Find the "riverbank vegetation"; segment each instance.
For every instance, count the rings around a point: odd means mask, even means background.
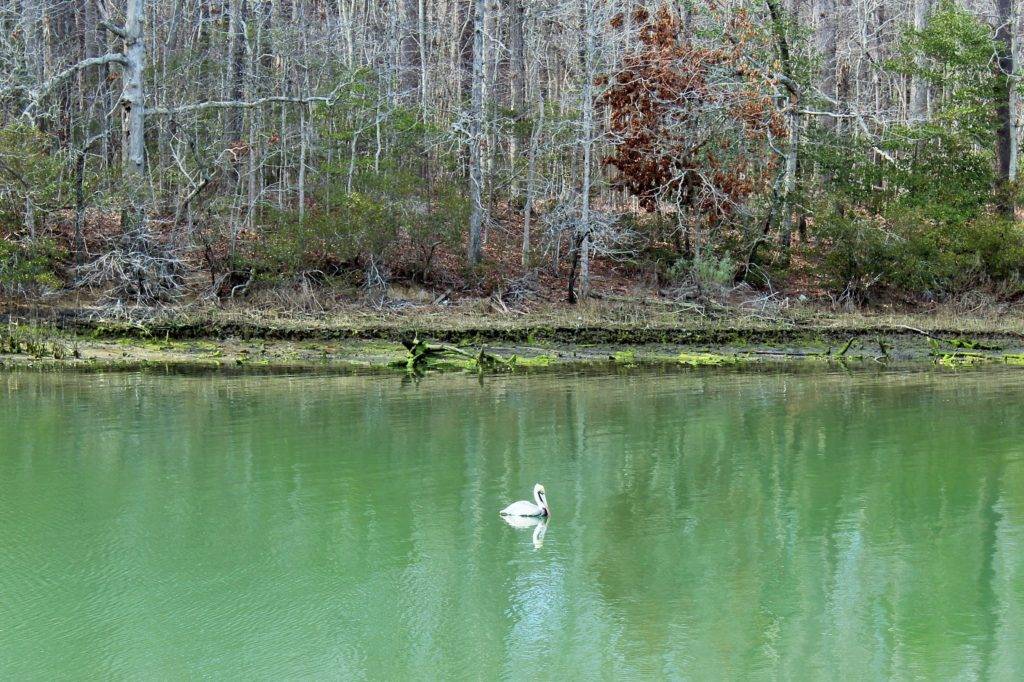
[[[320,319],[371,313],[378,324],[407,310],[449,319],[486,314],[509,326],[522,316],[549,314],[575,323],[602,311],[594,326],[701,325],[720,319],[763,317],[768,325],[787,326],[787,308],[808,305],[819,314],[860,307],[1005,315],[1024,297],[1024,226],[1019,175],[1021,12],[1014,1],[936,0],[728,0],[723,3],[512,0],[405,0],[378,3],[122,0],[116,2],[0,1],[0,296],[6,304],[88,309],[103,317],[150,318],[159,310]]]
[[[0,366],[99,369],[205,369],[255,371],[302,370],[399,372],[414,375],[443,370],[501,374],[543,371],[616,371],[644,367],[752,367],[785,363],[797,367],[895,366],[904,363],[950,367],[1024,363],[1024,319],[1015,314],[981,317],[957,311],[918,313],[839,312],[791,309],[775,320],[754,315],[713,319],[687,314],[682,318],[666,312],[646,319],[610,322],[615,313],[604,303],[586,300],[573,309],[580,314],[568,319],[563,305],[506,318],[456,307],[445,311],[403,309],[385,318],[356,305],[345,315],[268,316],[248,309],[165,313],[143,321],[103,318],[79,310],[53,309],[46,319],[9,315],[0,326]]]

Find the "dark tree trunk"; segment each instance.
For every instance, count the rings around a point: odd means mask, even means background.
[[[1014,149],[1014,121],[1012,120],[1010,99],[1013,95],[1012,90],[1014,66],[1012,31],[1012,0],[997,0],[998,26],[996,37],[1000,50],[998,62],[1001,76],[998,102],[996,111],[998,120],[996,148],[999,184],[998,200],[1000,212],[1012,219],[1015,212],[1015,203],[1011,184]]]

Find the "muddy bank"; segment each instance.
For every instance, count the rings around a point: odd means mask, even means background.
[[[298,321],[270,324],[224,320],[158,320],[145,324],[98,320],[69,316],[38,322],[10,315],[0,329],[0,366],[99,369],[162,367],[259,370],[292,369],[429,373],[433,371],[534,372],[558,368],[624,368],[644,366],[751,366],[786,363],[807,365],[913,363],[954,367],[987,364],[1024,365],[1024,335],[1003,330],[925,329],[888,325],[809,324],[751,328],[720,326],[698,328],[534,325],[426,329],[391,325],[303,327]],[[416,337],[449,350],[418,359],[412,357],[408,340]]]

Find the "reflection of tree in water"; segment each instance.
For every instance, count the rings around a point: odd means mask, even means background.
[[[784,378],[745,386],[739,395],[709,389],[692,398],[649,402],[646,414],[629,414],[639,435],[625,447],[616,471],[609,471],[600,489],[612,490],[606,513],[588,536],[599,548],[589,562],[605,603],[614,606],[633,651],[648,657],[675,650],[700,666],[728,659],[739,673],[772,668],[776,661],[804,661],[826,670],[866,671],[879,675],[919,674],[946,676],[951,662],[975,659],[983,673],[999,622],[991,577],[999,515],[990,514],[998,494],[1014,494],[999,482],[1004,452],[978,452],[977,443],[1005,428],[1012,408],[991,398],[959,418],[931,419],[940,401],[976,406],[986,396],[984,386],[937,386],[933,395],[914,385],[879,392]],[[950,661],[935,660],[935,652],[959,651]],[[786,388],[784,410],[774,400]],[[1020,575],[1021,559],[1010,559],[1013,570]]]
[[[158,527],[173,541],[132,559],[146,573],[178,575],[194,565],[234,586],[256,610],[281,616],[253,628],[266,640],[279,637],[297,622],[323,624],[295,642],[293,655],[314,659],[332,647],[346,667],[396,676],[575,672],[581,675],[660,675],[722,669],[736,675],[887,677],[1009,677],[1024,666],[1024,459],[1013,382],[981,376],[687,375],[653,379],[637,376],[494,379],[479,385],[461,378],[429,377],[415,386],[378,378],[152,378],[124,375],[96,377],[7,375],[0,384],[0,442],[18,457],[0,457],[0,474],[15,497],[52,468],[55,497],[74,502],[76,519],[106,551],[146,528]],[[541,552],[496,517],[498,508],[539,481],[547,483],[553,510],[552,529]],[[50,529],[62,526],[70,506],[42,506],[26,493],[9,501]],[[48,598],[55,608],[76,598],[59,584]],[[106,504],[119,515],[90,517],[82,512]]]

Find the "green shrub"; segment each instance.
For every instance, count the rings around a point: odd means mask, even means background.
[[[408,272],[411,276],[424,279],[428,273],[434,253],[439,246],[452,246],[458,243],[462,228],[468,220],[469,204],[456,186],[442,183],[427,184],[404,172],[382,170],[371,177],[361,177],[357,190],[347,193],[337,189],[331,194],[331,201],[315,201],[301,222],[296,211],[268,210],[259,228],[259,235],[240,250],[236,269],[253,270],[259,280],[268,281],[287,279],[304,272],[318,271],[330,276],[357,269],[357,264],[373,259]],[[408,253],[402,251],[403,239],[409,242]],[[398,262],[399,256],[408,257],[409,263]]]
[[[679,258],[668,271],[668,276],[671,281],[678,282],[689,279],[702,286],[715,286],[722,287],[727,286],[734,281],[736,273],[736,265],[731,256],[728,252],[720,258],[711,253],[706,252],[692,259],[684,258]]]
[[[822,217],[818,229],[821,240],[818,247],[823,256],[823,273],[833,292],[844,293],[857,302],[865,302],[881,292],[902,292],[930,297],[944,297],[989,284],[1018,282],[1024,270],[1024,226],[987,213],[963,222],[938,223],[917,212],[906,212],[894,220],[832,213]]]
[[[0,220],[0,228],[6,228],[8,233],[26,228],[24,213],[27,198],[35,208],[35,223],[49,210],[60,205],[60,196],[69,189],[69,181],[62,174],[66,161],[67,151],[54,150],[52,140],[44,133],[25,123],[17,122],[0,126]]]
[[[63,255],[53,240],[39,239],[32,241],[16,241],[0,237],[0,291],[7,293],[24,293],[29,290],[42,288],[57,289],[63,284],[56,273],[63,259]]]

